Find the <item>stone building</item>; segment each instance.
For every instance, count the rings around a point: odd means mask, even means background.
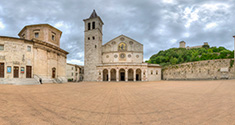
[[[40,80],[42,83],[67,82],[66,75],[66,57],[68,53],[60,48],[60,39],[62,32],[48,24],[39,24],[37,25],[30,25],[26,26],[22,29],[18,35],[21,38],[10,37],[4,36],[0,36],[0,84],[38,84]]]
[[[106,43],[107,44],[102,45],[102,37],[103,33],[102,30],[103,22],[100,17],[96,14],[95,9],[88,19],[84,19],[85,27],[85,35],[84,39],[85,53],[84,60],[85,58],[84,67],[84,80],[87,81],[154,81],[161,80],[161,69],[160,65],[156,64],[151,64],[143,63],[143,45],[135,40],[124,35],[121,35],[113,39]]]
[[[195,46],[190,46],[192,47],[188,46],[186,48],[186,42],[185,41],[181,41],[180,43],[179,41],[179,48],[193,49],[194,48],[201,48],[205,45],[209,45],[208,42],[204,42],[204,44],[203,45]]]
[[[73,64],[67,63],[66,70],[66,72],[67,80],[71,82],[76,82],[83,81],[84,73],[84,66]]]

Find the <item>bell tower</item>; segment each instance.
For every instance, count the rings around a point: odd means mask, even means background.
[[[98,76],[97,72],[96,67],[98,64],[101,64],[102,42],[102,30],[103,22],[99,16],[97,14],[95,10],[93,10],[93,11],[89,18],[83,20],[84,22],[85,27],[84,36],[84,81],[97,81],[97,76]]]

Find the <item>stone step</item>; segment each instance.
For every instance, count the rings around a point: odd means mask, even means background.
[[[13,78],[11,79],[0,79],[0,84],[6,84],[21,85],[39,85],[40,84],[39,81],[35,80],[37,79],[31,78]]]

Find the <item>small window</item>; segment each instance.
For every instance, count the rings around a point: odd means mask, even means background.
[[[38,38],[39,37],[39,33],[37,33],[39,32],[35,33],[35,38]]]
[[[95,48],[97,48],[97,45],[95,45]]]
[[[71,75],[73,76],[73,72]]]
[[[0,51],[3,51],[4,49],[4,45],[0,45]]]
[[[27,51],[30,52],[31,52],[31,46],[27,46]]]
[[[156,75],[158,75],[158,70],[156,70]]]
[[[55,38],[55,35],[52,35],[52,39],[54,42]]]
[[[88,30],[92,29],[91,28],[91,23],[88,23]]]
[[[92,22],[92,29],[95,29],[95,22]]]
[[[73,66],[71,69],[73,70]]]
[[[151,75],[153,75],[153,71],[151,69]]]
[[[94,35],[93,37],[92,37],[94,41],[95,39]]]
[[[90,40],[90,37],[88,37],[88,40]]]
[[[78,73],[76,73],[76,76],[78,76]]]

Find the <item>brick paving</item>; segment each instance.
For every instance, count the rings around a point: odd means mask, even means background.
[[[223,81],[169,81],[147,82],[85,82],[77,83],[55,84],[31,85],[20,86],[14,85],[0,85],[0,125],[9,124],[58,124],[65,125],[70,124],[93,125],[121,125],[132,124],[136,125],[141,124],[147,125],[166,124],[170,124],[174,125],[178,124],[203,125],[209,124],[218,125],[224,124],[229,125],[235,124],[235,80],[227,80]]]

